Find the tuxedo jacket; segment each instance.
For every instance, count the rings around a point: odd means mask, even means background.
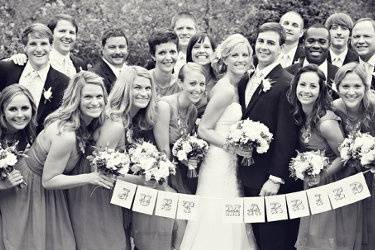
[[[104,84],[108,94],[109,94],[117,78],[110,67],[108,65],[105,61],[101,58],[90,70],[103,78]]]
[[[80,58],[72,54],[70,54],[70,59],[71,59],[76,70],[76,72],[80,72],[82,70],[87,70],[87,66],[83,59]]]
[[[359,58],[356,52],[350,48],[349,47],[345,58],[343,64],[344,65],[351,62],[359,62]],[[332,61],[330,53],[328,53],[327,61],[330,63],[332,63]]]
[[[37,129],[37,134],[44,128],[43,124],[45,119],[48,115],[54,111],[61,105],[61,101],[65,90],[68,85],[69,81],[69,77],[51,67],[50,66],[44,86],[43,91],[47,90],[51,87],[52,95],[48,101],[44,96],[43,92],[38,106],[37,115],[37,120],[38,124]],[[21,66],[17,65],[12,62],[8,62],[0,61],[0,91],[11,84],[18,83],[22,73],[26,65]]]
[[[239,176],[243,185],[256,190],[260,190],[266,180],[272,175],[288,181],[289,172],[288,168],[290,159],[295,155],[297,143],[298,131],[291,113],[291,106],[287,100],[286,94],[291,82],[292,76],[278,64],[265,78],[271,82],[271,87],[266,93],[262,89],[262,84],[257,88],[248,105],[245,104],[245,92],[249,79],[248,75],[244,76],[240,81],[238,85],[239,102],[242,108],[243,119],[248,119],[260,122],[267,126],[273,135],[269,150],[263,154],[258,154],[254,149],[253,156],[255,165],[250,167],[244,166],[239,166]],[[286,192],[285,185],[281,185],[280,192]]]
[[[299,44],[296,51],[294,56],[292,65],[296,63],[298,63],[304,60],[305,56],[305,51],[303,45]]]

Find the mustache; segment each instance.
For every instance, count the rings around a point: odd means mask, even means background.
[[[111,57],[114,58],[124,58],[125,56],[125,54],[123,53],[114,53],[116,54],[112,54]]]

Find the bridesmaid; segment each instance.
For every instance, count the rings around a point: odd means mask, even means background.
[[[370,134],[375,137],[375,100],[373,95],[370,91],[370,86],[367,82],[367,75],[366,70],[363,65],[354,62],[345,65],[340,68],[336,74],[335,80],[340,98],[333,102],[334,111],[341,117],[345,134],[347,137],[350,133],[358,131],[371,133]],[[371,196],[363,202],[363,223],[362,246],[363,250],[375,249],[375,199]],[[366,180],[372,194],[375,193],[374,175],[370,172],[365,174]]]
[[[158,117],[154,130],[154,134],[156,135],[156,142],[160,150],[165,152],[170,159],[172,159],[171,148],[173,145],[181,136],[191,134],[194,128],[197,115],[197,109],[194,105],[199,102],[203,96],[206,84],[204,71],[202,65],[190,62],[181,67],[179,74],[179,79],[182,83],[182,90],[175,94],[163,97],[158,103],[158,110],[160,114]],[[187,167],[181,164],[179,164],[176,170],[176,175],[170,177],[170,185],[180,193],[195,193],[197,184],[197,178],[187,178]]]
[[[30,93],[25,87],[19,84],[14,84],[5,88],[0,95],[0,141],[1,145],[5,146],[9,143],[13,145],[17,141],[17,150],[24,150],[28,144],[31,144],[35,137],[36,119],[36,107],[33,101],[32,95]],[[1,194],[4,190],[13,188],[24,182],[24,179],[19,170],[13,170],[4,181],[0,181],[0,200],[1,198]],[[1,205],[0,206],[0,233],[1,237],[0,246],[0,250],[5,249],[4,240],[6,241],[7,236],[3,232],[3,222],[2,218]]]
[[[175,32],[168,30],[158,30],[153,32],[149,38],[148,41],[150,52],[155,63],[155,67],[149,71],[150,72],[152,79],[155,84],[156,93],[158,98],[164,96],[173,94],[178,92],[182,89],[173,73],[173,70],[177,60],[178,50],[178,38]]]
[[[11,249],[33,249],[38,250],[61,249],[77,249],[70,220],[67,204],[63,190],[87,184],[93,184],[107,188],[112,188],[112,181],[97,173],[86,174],[71,176],[65,174],[74,168],[81,156],[88,141],[92,137],[92,133],[101,123],[102,111],[106,101],[106,94],[101,78],[92,72],[82,71],[74,76],[64,94],[61,107],[46,118],[45,128],[37,137],[31,148],[27,153],[29,157],[25,158],[19,162],[18,166],[27,184],[26,188],[18,192],[10,192],[5,195],[1,194],[0,206],[4,222],[3,227],[5,235],[5,247]]]
[[[216,44],[212,37],[205,33],[198,33],[192,36],[187,46],[187,50],[186,55],[187,62],[194,62],[198,64],[202,65],[205,73],[206,83],[206,89],[204,97],[196,104],[198,111],[198,117],[202,117],[203,114],[211,93],[211,90],[216,83],[218,79],[212,66],[211,65],[211,59],[216,48]]]
[[[338,149],[344,138],[340,125],[340,118],[332,112],[331,101],[328,89],[325,83],[325,77],[323,72],[315,65],[309,65],[302,68],[295,77],[288,93],[288,100],[294,107],[293,114],[297,125],[301,126],[300,135],[300,151],[308,151],[317,150],[324,151],[330,162],[329,166],[326,170],[320,177],[319,186],[327,184],[341,178],[344,170]],[[339,250],[348,249],[359,249],[361,243],[360,234],[357,233],[360,225],[360,207],[353,203],[354,206],[348,206],[319,214],[301,218],[300,225],[296,247],[298,249],[335,249]],[[305,189],[310,188],[305,182]]]

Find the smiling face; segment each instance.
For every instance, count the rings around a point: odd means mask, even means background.
[[[286,42],[293,43],[298,41],[303,34],[303,21],[301,17],[297,14],[292,12],[288,12],[281,17],[280,22],[281,25],[285,31],[286,35]]]
[[[330,43],[329,42],[329,31],[326,29],[322,27],[313,27],[308,29],[306,33],[305,46],[305,52],[307,61],[310,63],[318,64],[319,65],[324,62],[327,58],[329,50]]]
[[[348,44],[349,37],[350,35],[350,31],[347,27],[337,24],[333,24],[330,29],[329,32],[330,32],[331,44],[333,47],[340,48],[345,48]]]
[[[35,37],[31,34],[28,35],[28,40],[25,46],[24,50],[28,58],[28,59],[35,70],[38,70],[46,66],[49,62],[49,54],[51,49],[51,45],[48,38],[37,38]]]
[[[103,90],[101,86],[92,84],[87,84],[82,88],[81,93],[81,98],[80,105],[81,115],[84,120],[88,120],[96,118],[98,118],[101,114],[103,110],[105,105],[104,96]]]
[[[152,87],[150,79],[144,77],[138,76],[137,75],[133,83],[131,97],[132,98],[134,107],[139,108],[137,109],[142,109],[147,107],[151,99],[152,93]]]
[[[53,32],[53,45],[55,49],[59,52],[64,55],[68,54],[72,49],[77,38],[76,29],[72,23],[66,20],[59,20],[57,23],[55,28]]]
[[[241,43],[237,45],[231,50],[231,51],[228,57],[224,59],[224,62],[227,66],[227,72],[231,72],[233,74],[238,75],[242,75],[249,69],[251,62],[251,56],[248,48],[245,44]]]
[[[260,66],[265,67],[271,64],[276,61],[280,54],[281,53],[280,36],[277,32],[273,31],[267,31],[259,33],[259,34],[256,41],[255,48],[256,55],[258,59],[259,65]]]
[[[177,35],[179,39],[179,44],[181,47],[185,47],[187,46],[190,39],[196,32],[196,26],[194,20],[188,17],[182,17],[178,19],[175,24],[174,30]]]
[[[178,57],[177,46],[175,43],[171,42],[166,42],[168,43],[163,43],[155,46],[155,54],[154,58],[155,62],[155,68],[157,68],[161,71],[167,73],[172,73],[172,71],[174,67]]]
[[[210,59],[213,53],[213,49],[210,41],[208,37],[205,37],[203,41],[195,43],[193,47],[192,48],[191,53],[192,57],[192,61],[201,65],[206,65],[210,63],[211,63]]]
[[[375,54],[375,31],[374,27],[370,21],[363,21],[358,23],[353,27],[352,34],[352,40],[351,40],[353,47],[361,58],[365,61],[366,61],[372,56]]]
[[[319,76],[314,72],[305,72],[300,75],[300,78],[297,84],[296,90],[296,94],[298,99],[302,106],[313,106],[319,96],[320,87],[319,82]]]
[[[107,39],[105,44],[102,50],[103,58],[105,59],[111,64],[115,66],[122,67],[122,66],[125,62],[128,55],[128,48],[126,38],[122,36],[118,36],[120,37],[110,37]]]
[[[11,130],[15,130],[16,131],[24,129],[28,124],[31,120],[32,116],[32,107],[30,101],[26,95],[22,94],[16,94],[11,100],[4,108],[4,115],[5,119]]]
[[[196,103],[200,101],[204,94],[206,86],[205,80],[205,76],[201,73],[196,71],[189,71],[185,73],[183,84],[183,91],[187,97],[191,102]]]
[[[346,75],[341,82],[338,87],[338,92],[340,97],[348,108],[356,110],[358,109],[365,95],[366,90],[365,85],[362,81],[360,77],[355,73],[352,72],[347,74]]]

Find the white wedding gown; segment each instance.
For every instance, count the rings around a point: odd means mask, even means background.
[[[211,145],[199,173],[198,185],[196,194],[202,198],[199,207],[197,220],[188,222],[180,249],[183,250],[208,250],[212,249],[219,250],[240,250],[257,249],[250,223],[246,228],[244,223],[232,223],[224,222],[221,201],[226,198],[234,198],[239,197],[241,193],[237,176],[237,161],[235,155],[227,152],[220,148]],[[242,113],[240,104],[234,102],[227,107],[218,121],[215,127],[215,131],[222,136],[226,135],[230,126],[234,124],[241,119]]]

